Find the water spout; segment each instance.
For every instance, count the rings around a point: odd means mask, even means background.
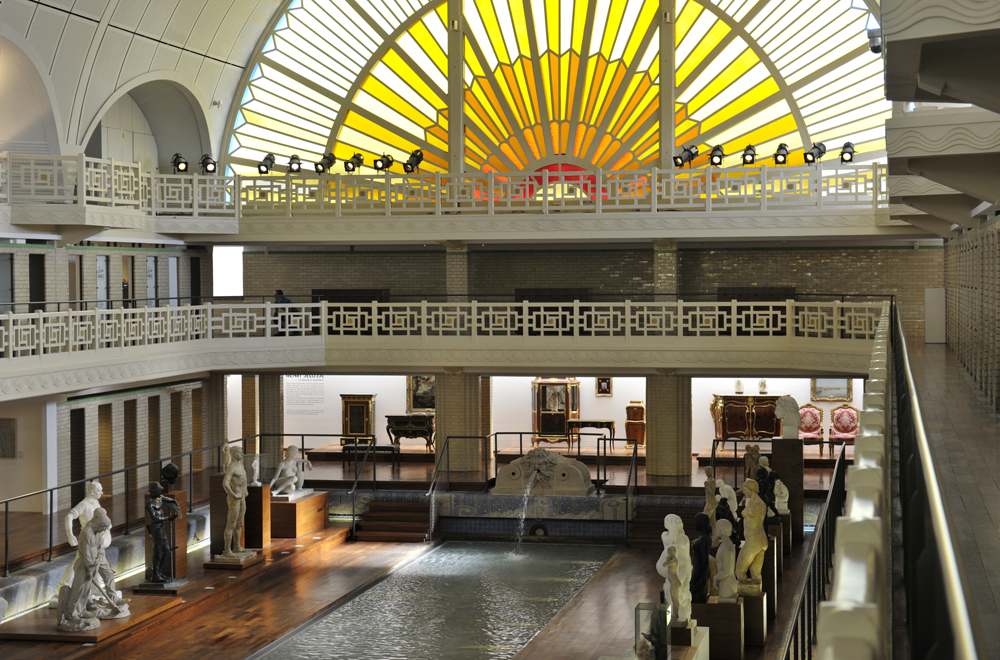
[[[529,502],[529,495],[537,476],[541,471],[538,469],[531,473],[525,486],[521,510],[519,516],[518,530],[515,545],[515,554],[519,553],[525,529],[526,516]]]

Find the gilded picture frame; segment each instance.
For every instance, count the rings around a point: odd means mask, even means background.
[[[613,397],[613,381],[611,377],[596,377],[595,393],[597,397]]]
[[[6,419],[0,419],[0,459],[17,459],[16,431],[16,420],[11,417]]]
[[[412,376],[407,376],[406,409],[407,414],[418,413],[433,413],[435,410],[435,376],[431,375],[421,376]]]
[[[840,401],[849,402],[853,400],[853,379],[849,378],[812,378],[810,394],[812,401]]]

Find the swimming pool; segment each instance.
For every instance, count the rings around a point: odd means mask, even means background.
[[[293,632],[256,657],[280,660],[327,658],[334,660],[498,660],[514,657],[591,578],[611,558],[617,548],[613,546],[530,544],[513,553],[511,543],[481,543],[449,542],[408,565],[344,605]]]

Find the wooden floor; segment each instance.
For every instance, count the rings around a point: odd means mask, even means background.
[[[977,635],[977,645],[980,658],[1000,658],[1000,517],[1000,416],[981,394],[953,353],[943,345],[916,344],[908,346],[926,431],[935,463],[949,521],[952,538],[965,571],[967,600]]]

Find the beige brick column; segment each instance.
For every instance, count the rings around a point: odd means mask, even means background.
[[[258,376],[259,382],[259,428],[261,434],[280,434],[284,433],[283,416],[283,377],[279,374],[262,374]],[[283,437],[266,437],[261,440],[261,468],[274,468],[280,462],[283,451]]]
[[[208,381],[202,386],[202,446],[210,446],[223,442],[228,438],[227,417],[227,383],[226,374],[219,372],[211,372]],[[218,451],[203,452],[202,467],[217,466]]]
[[[259,422],[258,418],[259,412],[259,387],[258,376],[245,374],[241,376],[242,390],[242,422],[241,437],[245,438],[259,434]]]
[[[449,300],[453,302],[464,301],[464,297],[469,295],[468,282],[468,246],[458,241],[443,241],[446,248],[446,292],[449,296]]]
[[[487,376],[480,377],[480,435],[487,436],[493,433],[492,386],[491,378]]]
[[[647,419],[646,442],[646,473],[650,475],[669,476],[691,475],[691,377],[659,373],[646,377],[646,411]]]
[[[440,453],[448,436],[480,436],[480,404],[482,395],[479,375],[460,373],[438,373],[435,379],[435,426],[436,450]],[[451,472],[480,470],[482,460],[481,441],[473,439],[467,440],[451,439],[450,444],[450,459],[443,459],[450,462]],[[450,464],[442,461],[442,467]]]
[[[678,263],[677,242],[672,240],[654,240],[653,245],[653,277],[654,293],[659,295],[677,293],[679,284],[678,273]],[[656,300],[663,302],[669,299],[662,297]]]

